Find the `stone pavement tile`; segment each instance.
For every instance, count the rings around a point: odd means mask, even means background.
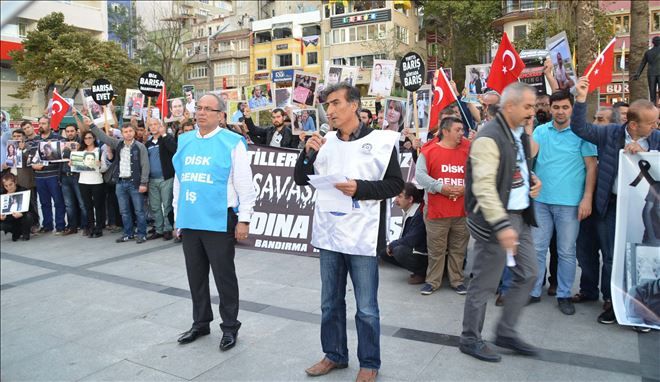
[[[381,368],[378,376],[384,376],[402,380],[415,380],[418,373],[435,359],[436,355],[440,354],[447,348],[444,346],[417,342],[398,338],[386,337],[381,336]],[[357,339],[357,333],[353,334]]]
[[[6,284],[53,272],[52,270],[25,264],[10,260],[0,259],[0,284]]]
[[[2,369],[2,379],[10,381],[71,381],[79,379],[105,368],[110,365],[120,361],[120,359],[111,355],[101,353],[74,343],[67,343],[25,359],[17,363],[3,364]]]
[[[240,299],[250,301],[269,303],[264,301],[264,297],[276,291],[286,288],[286,284],[262,280],[254,277],[254,275],[247,277],[239,275],[238,276],[238,280]],[[214,285],[212,289],[212,295],[217,295],[217,290]]]
[[[67,340],[50,334],[50,331],[42,326],[35,326],[9,331],[2,331],[2,335],[0,338],[0,363],[3,365],[11,365],[16,363],[23,359],[37,354],[52,348],[63,345]]]
[[[99,306],[95,307],[89,307],[79,308],[69,313],[49,318],[48,321],[41,324],[52,334],[69,340],[73,340],[98,333],[104,329],[121,323],[130,320],[134,314],[127,312],[119,312],[103,309]]]
[[[139,318],[143,320],[161,325],[170,327],[176,329],[180,333],[187,331],[192,325],[192,301],[189,299],[180,299],[172,303],[152,310],[139,315]],[[217,315],[217,306],[214,306],[214,315]],[[213,325],[211,330],[214,330]]]
[[[125,321],[116,325],[100,326],[97,331],[74,339],[75,342],[86,347],[92,348],[103,353],[114,355],[121,358],[129,358],[134,355],[147,351],[152,346],[163,344],[175,345],[178,337],[179,331],[173,328],[161,325],[137,318]]]
[[[106,273],[143,281],[160,284],[165,284],[168,280],[178,278],[186,275],[185,267],[173,267],[168,265],[160,264],[153,262],[145,261],[140,257],[131,259],[127,259],[98,266],[89,269],[94,271]]]
[[[292,309],[304,312],[315,312],[320,306],[320,291],[291,286],[283,286],[280,288],[275,288],[263,289],[260,295],[252,298],[248,296],[242,297],[246,295],[244,285],[246,284],[244,279],[239,282],[241,289],[241,298],[244,299],[269,305],[273,305],[281,308]]]
[[[90,375],[80,380],[81,381],[138,381],[152,381],[157,382],[164,381],[184,381],[184,379],[147,367],[125,360],[123,360],[104,369]]]

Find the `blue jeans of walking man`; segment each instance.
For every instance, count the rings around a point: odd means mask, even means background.
[[[36,178],[36,187],[42,212],[42,227],[47,231],[53,231],[53,202],[55,207],[55,227],[57,231],[63,231],[65,228],[65,205],[58,177],[56,176],[50,176],[52,177]]]
[[[576,240],[579,232],[578,207],[543,203],[535,201],[535,210],[538,227],[533,227],[532,231],[538,262],[538,278],[530,296],[540,297],[545,276],[546,258],[553,232],[556,228],[557,236],[558,268],[557,273],[557,298],[572,298],[571,289],[575,278],[576,268]]]
[[[348,364],[349,359],[347,346],[346,305],[345,297],[346,293],[347,275],[350,274],[353,285],[357,308],[355,319],[358,338],[358,357],[361,368],[374,369],[379,369],[381,364],[380,355],[380,322],[377,298],[377,291],[379,282],[377,257],[369,256],[351,255],[320,249],[320,270],[322,285],[321,298],[322,310],[321,337],[322,349],[328,359],[338,364]]]
[[[131,208],[134,210],[137,221],[137,234],[140,238],[146,236],[146,217],[144,209],[144,195],[138,191],[138,189],[131,180],[126,180],[120,179],[116,185],[116,193],[122,218],[124,236],[133,237],[133,216]]]
[[[62,189],[66,210],[68,228],[73,229],[84,228],[88,228],[88,220],[86,208],[79,188],[77,176],[67,176],[65,175],[61,177]]]

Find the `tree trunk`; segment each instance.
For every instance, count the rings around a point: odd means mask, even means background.
[[[630,73],[629,78],[633,75],[638,68],[644,55],[648,48],[649,14],[649,3],[646,1],[631,1],[631,19],[629,63],[628,72]],[[639,99],[649,99],[648,89],[646,75],[641,75],[638,81],[629,81],[629,87],[630,91],[629,98],[629,102]]]
[[[597,56],[597,39],[594,30],[595,21],[594,12],[598,7],[598,0],[583,0],[574,3],[576,7],[575,12],[575,16],[577,28],[577,57],[579,68],[578,77],[582,75],[585,69]],[[598,105],[598,92],[592,92],[587,98],[587,116],[591,116],[595,115]]]

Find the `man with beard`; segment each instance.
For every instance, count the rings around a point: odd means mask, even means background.
[[[61,181],[62,191],[64,198],[68,226],[65,230],[64,235],[76,234],[79,227],[87,227],[87,211],[80,191],[78,182],[80,173],[76,172],[72,172],[68,162],[63,162],[61,168]],[[72,142],[76,149],[62,150],[63,154],[61,158],[66,159],[70,158],[71,151],[76,151],[80,144],[77,126],[73,124],[68,124],[64,130],[66,142]],[[83,235],[87,236],[89,233],[86,228]]]
[[[551,120],[550,109],[550,99],[549,95],[545,94],[540,94],[542,95],[537,95],[536,105],[535,120],[535,127],[539,125],[547,123]]]
[[[290,128],[284,125],[284,117],[285,113],[283,109],[277,108],[273,109],[271,116],[272,118],[272,126],[268,127],[257,127],[252,120],[250,114],[250,108],[244,109],[245,122],[248,127],[250,136],[255,143],[259,142],[260,144],[275,147],[292,148],[296,148],[299,140],[295,139]]]

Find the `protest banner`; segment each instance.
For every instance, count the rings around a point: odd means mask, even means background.
[[[300,150],[264,146],[248,145],[248,153],[253,174],[253,180],[257,193],[257,198],[250,226],[250,234],[247,240],[238,242],[238,248],[256,249],[270,252],[311,256],[318,256],[318,251],[311,246],[312,223],[316,193],[313,187],[296,185],[293,178],[293,172]],[[402,211],[395,206],[389,215],[387,231],[389,237],[394,238],[400,235],[402,223]],[[412,154],[401,154],[399,159],[404,179],[406,178],[412,162]],[[393,198],[388,201],[393,206]]]
[[[108,105],[112,100],[114,95],[114,91],[112,85],[108,80],[102,78],[96,80],[92,85],[91,89],[92,95],[93,100],[98,104],[102,106]]]
[[[611,280],[612,301],[617,320],[620,325],[640,326],[660,329],[660,267],[660,152],[644,152],[636,154],[627,154],[622,150],[619,156],[619,160],[614,253]]]
[[[390,96],[393,85],[396,65],[396,60],[384,60],[376,59],[373,64],[369,89],[367,94],[370,95],[385,97]]]
[[[0,195],[0,214],[7,215],[17,212],[21,213],[29,211],[31,190],[21,191],[22,192],[9,193]]]
[[[570,89],[578,82],[575,73],[575,69],[572,63],[573,62],[566,32],[563,32],[551,37],[546,40],[546,48],[552,61],[554,69],[554,76],[560,89]]]
[[[155,97],[159,96],[164,85],[164,80],[163,76],[159,73],[155,71],[147,71],[142,74],[139,78],[138,84],[138,88],[145,96],[150,97]]]
[[[420,88],[424,84],[425,68],[424,61],[420,55],[414,52],[410,52],[403,56],[399,64],[399,71],[401,83],[405,89],[412,92]]]

